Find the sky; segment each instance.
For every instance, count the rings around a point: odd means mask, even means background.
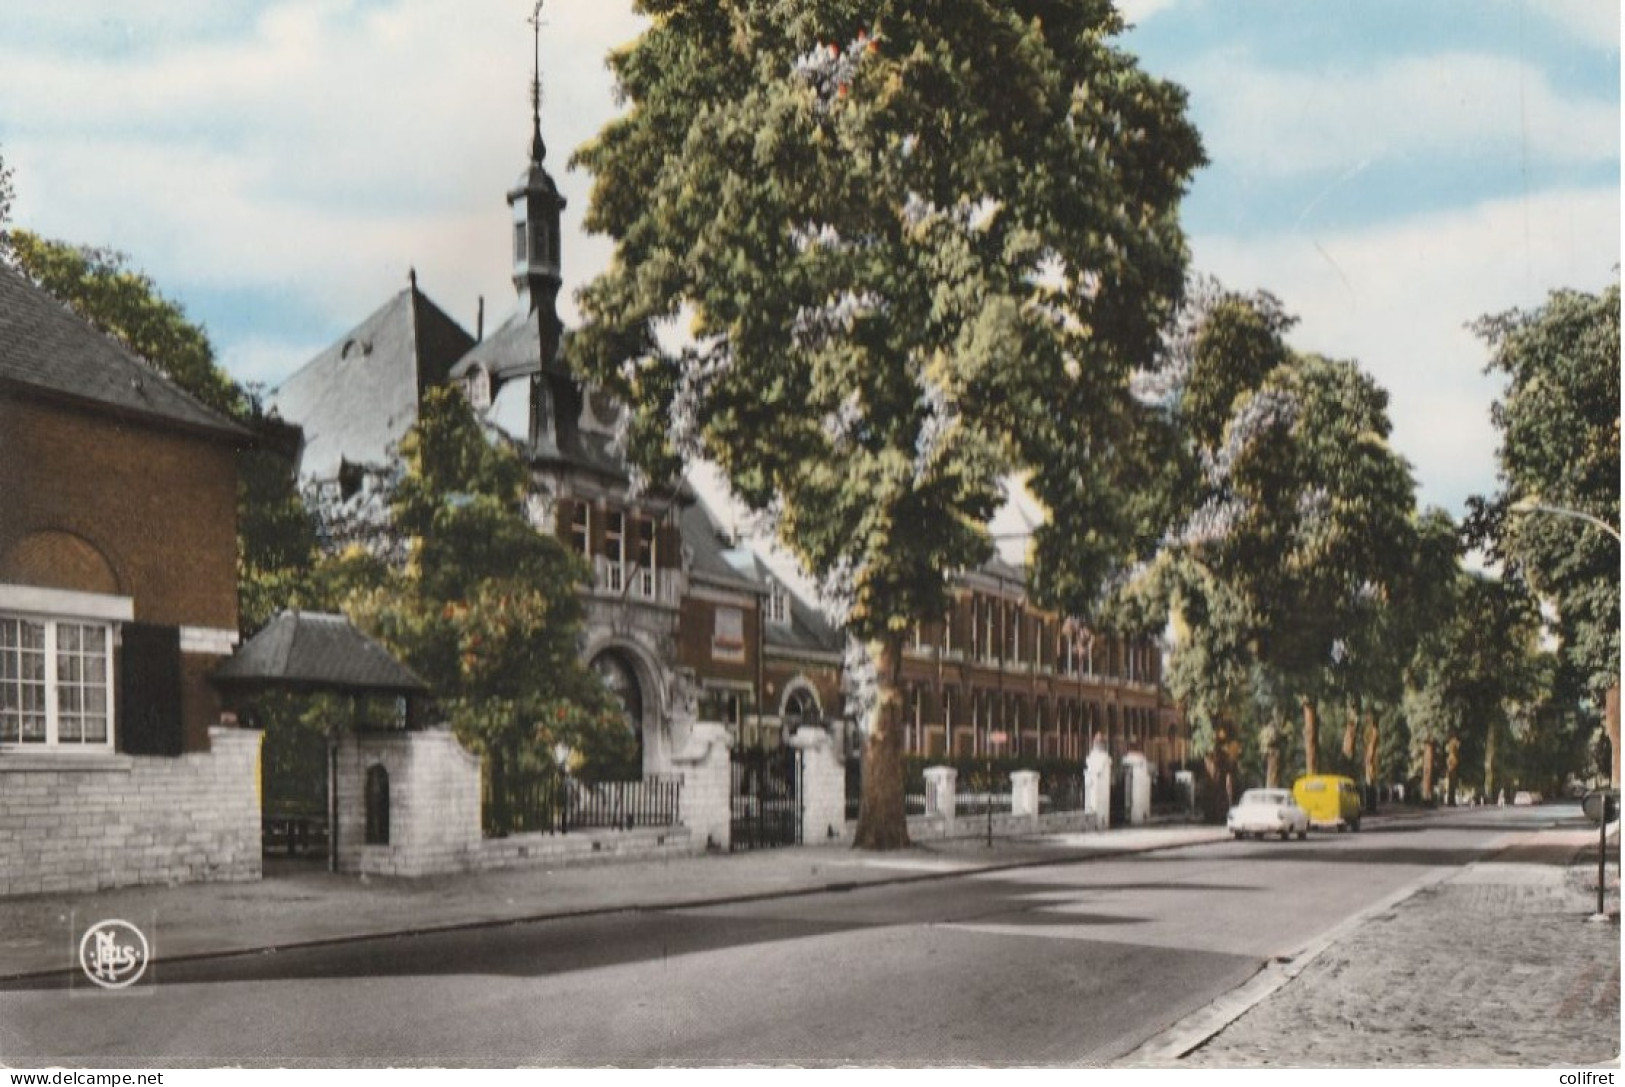
[[[15,173],[14,224],[55,238],[119,248],[207,330],[233,376],[272,387],[405,286],[410,268],[427,294],[472,332],[481,296],[490,329],[513,309],[506,194],[529,150],[530,0],[6,0],[0,7],[0,155]],[[1198,173],[1181,212],[1196,269],[1237,290],[1270,290],[1301,320],[1289,338],[1297,349],[1357,360],[1390,392],[1395,446],[1415,466],[1420,502],[1460,514],[1469,495],[1494,491],[1496,438],[1488,412],[1501,384],[1484,372],[1486,349],[1466,326],[1480,315],[1539,305],[1553,288],[1602,289],[1617,278],[1620,248],[1620,18],[1617,0],[1134,0],[1120,5],[1134,27],[1119,41],[1150,72],[1184,86],[1211,164]],[[591,177],[567,168],[568,156],[619,110],[603,57],[642,29],[628,0],[547,0],[541,46],[548,164],[565,195],[563,318],[577,318],[570,293],[608,263],[609,242],[581,233]]]

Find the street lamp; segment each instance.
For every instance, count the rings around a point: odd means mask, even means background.
[[[559,774],[557,797],[560,833],[568,833],[568,793],[569,761],[573,754],[572,748],[564,740],[554,743],[552,751]]]
[[[1563,507],[1545,505],[1526,497],[1512,504],[1508,509],[1511,513],[1526,513],[1537,512],[1579,519],[1602,529],[1610,534],[1617,542],[1621,542],[1621,534],[1615,526],[1588,513]]]

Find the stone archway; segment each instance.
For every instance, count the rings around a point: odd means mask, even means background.
[[[586,656],[589,666],[606,684],[626,710],[629,724],[635,731],[640,764],[644,774],[660,771],[670,756],[661,725],[666,720],[665,688],[661,672],[648,654],[638,644],[622,639],[611,639],[593,646]]]

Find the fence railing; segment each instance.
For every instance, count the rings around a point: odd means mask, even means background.
[[[482,780],[482,831],[487,838],[526,833],[565,833],[578,829],[628,829],[677,825],[681,814],[681,778],[653,774],[640,780],[590,783],[552,773],[510,774],[495,783],[488,769]]]
[[[1084,776],[1082,772],[1074,773],[1047,773],[1041,776],[1039,802],[1041,811],[1057,812],[1080,811],[1085,809],[1084,796]]]

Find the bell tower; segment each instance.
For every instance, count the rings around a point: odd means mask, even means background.
[[[543,366],[552,362],[559,343],[559,324],[556,312],[556,298],[562,282],[560,272],[560,218],[566,203],[544,166],[546,148],[541,134],[540,117],[539,33],[542,0],[538,0],[532,17],[534,62],[531,95],[533,129],[529,160],[513,189],[506,196],[512,210],[513,232],[513,280],[523,312],[536,312],[541,333]]]

